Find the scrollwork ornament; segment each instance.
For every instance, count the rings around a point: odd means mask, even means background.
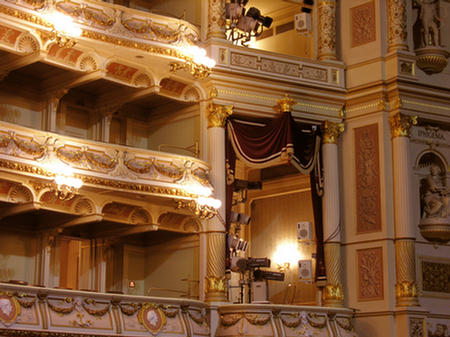
[[[401,137],[409,137],[410,135],[410,129],[412,126],[417,124],[417,116],[411,116],[405,115],[401,113],[396,113],[390,117],[391,132],[392,138]]]
[[[215,276],[208,276],[204,279],[206,279],[206,293],[217,292],[221,293],[225,293],[226,291],[227,285],[226,278],[225,276],[221,277]]]
[[[280,112],[290,112],[292,111],[292,107],[297,103],[294,99],[290,98],[289,97],[286,93],[284,98],[277,101],[278,108]]]
[[[232,115],[233,111],[233,106],[225,106],[213,104],[211,104],[208,109],[209,110],[208,119],[208,128],[217,127],[223,128],[225,127],[227,118]]]
[[[24,294],[25,293],[20,293],[22,294],[15,294],[14,296],[18,302],[21,306],[28,309],[29,308],[33,307],[36,301],[36,296]],[[25,298],[29,298],[28,300]]]
[[[138,303],[121,303],[120,302],[119,307],[121,311],[124,315],[131,316],[135,314],[142,306],[142,304]]]
[[[397,298],[401,298],[408,297],[406,298],[413,297],[417,297],[417,286],[415,282],[413,281],[403,281],[396,284],[396,296]]]
[[[245,318],[250,324],[259,326],[263,326],[267,324],[271,319],[271,316],[269,315],[248,314],[247,314],[246,313]]]
[[[72,313],[76,306],[73,298],[69,297],[67,297],[63,299],[58,299],[58,301],[65,303],[63,304],[68,304],[71,306],[58,306],[52,303],[50,299],[47,300],[48,307],[53,311],[61,315],[69,314]]]
[[[222,315],[221,316],[221,325],[227,327],[229,327],[233,326],[239,322],[245,316],[242,314],[226,314]]]
[[[193,321],[198,325],[200,326],[207,325],[207,320],[205,316],[200,313],[199,312],[200,317],[195,316],[190,310],[187,310],[188,315],[192,321]]]
[[[335,285],[331,284],[327,284],[324,289],[323,296],[324,301],[331,301],[342,302],[344,299],[343,288],[341,284],[337,284]]]
[[[336,320],[335,320],[338,326],[348,332],[353,331],[353,326],[352,322],[350,318],[342,317],[337,317]]]
[[[389,45],[388,49],[389,51],[398,50],[408,50],[407,41],[407,20],[406,13],[407,13],[405,0],[388,0],[388,20],[389,24],[388,33],[388,41]]]
[[[325,121],[323,128],[323,144],[337,144],[337,141],[339,136],[345,129],[345,127],[343,123],[335,123],[327,121]]]
[[[95,300],[93,299],[84,299],[82,303],[82,305],[83,309],[91,315],[94,316],[100,317],[104,316],[108,312],[110,308],[110,304],[105,304],[104,308],[96,310],[89,307],[90,306],[96,306],[97,304]]]
[[[324,1],[319,1],[319,7],[318,11],[319,15],[319,60],[333,60],[337,59],[336,54],[336,2],[333,0],[328,0]]]

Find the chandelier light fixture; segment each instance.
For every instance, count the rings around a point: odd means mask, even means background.
[[[199,79],[203,79],[209,76],[212,69],[216,64],[214,59],[208,57],[205,49],[199,47],[194,45],[195,46],[188,46],[181,49],[186,58],[184,63],[172,62],[170,65],[170,71],[174,72],[180,69],[182,69],[190,73],[194,78]]]
[[[57,42],[60,47],[70,48],[74,46],[76,42],[73,38],[81,37],[82,31],[80,28],[76,26],[71,17],[68,16],[54,10],[50,10],[42,15],[43,19],[48,22],[52,29],[50,33],[50,40]]]

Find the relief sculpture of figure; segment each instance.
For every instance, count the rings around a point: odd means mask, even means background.
[[[442,20],[439,18],[438,7],[438,0],[418,0],[416,2],[419,6],[419,18],[421,25],[421,43],[422,47],[431,46],[440,46],[439,29],[439,24]]]
[[[431,165],[430,168],[430,173],[423,181],[423,191],[422,195],[423,207],[423,218],[430,218],[435,217],[446,218],[448,215],[448,209],[449,199],[447,189],[443,182],[443,178],[440,173],[441,173],[441,169],[435,165]]]

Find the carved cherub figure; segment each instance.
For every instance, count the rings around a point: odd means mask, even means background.
[[[441,21],[439,15],[438,4],[438,0],[416,0],[416,4],[418,5],[419,9],[419,18],[421,26],[421,43],[422,47],[431,46],[440,46],[440,32],[439,25]]]

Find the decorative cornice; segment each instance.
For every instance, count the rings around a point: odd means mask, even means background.
[[[328,121],[325,121],[323,128],[323,144],[337,144],[338,138],[339,136],[345,129],[344,123],[336,123]]]
[[[218,127],[223,128],[225,127],[227,118],[232,115],[233,111],[233,106],[228,105],[226,106],[211,104],[208,109],[208,128]]]
[[[405,115],[401,113],[397,113],[393,115],[392,115],[389,120],[390,121],[392,138],[403,137],[409,137],[410,135],[410,129],[412,126],[417,124],[417,116],[411,116]]]

